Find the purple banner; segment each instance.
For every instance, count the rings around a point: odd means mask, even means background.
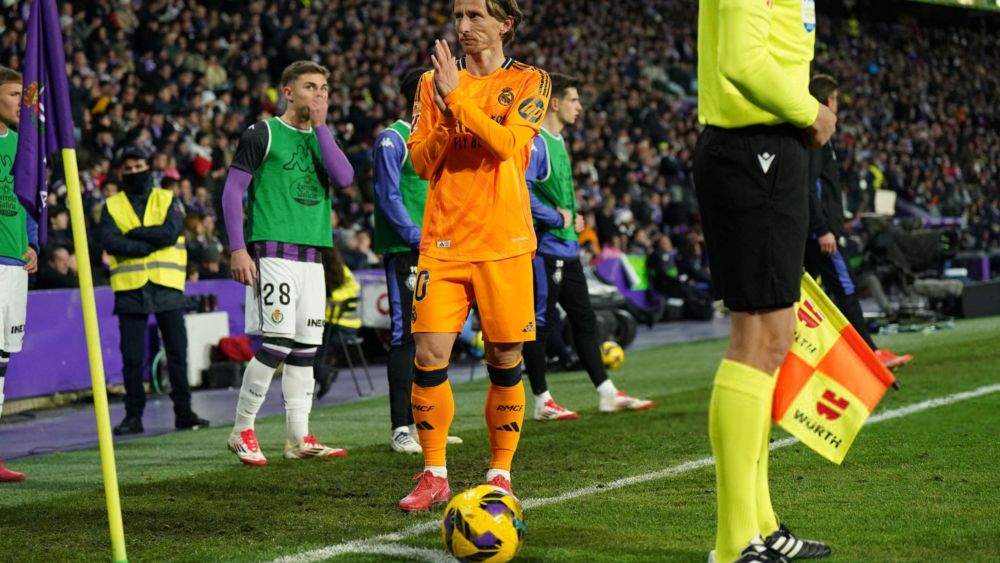
[[[79,290],[43,290],[29,292],[24,344],[22,352],[12,355],[6,380],[5,393],[8,400],[49,395],[56,393],[90,389],[90,374],[79,294]],[[117,384],[122,382],[122,366],[118,320],[113,314],[114,297],[110,287],[97,287],[95,294],[106,383]],[[188,282],[185,293],[189,295],[213,294],[217,296],[217,311],[228,312],[230,336],[244,335],[244,315],[245,286],[229,279]],[[366,270],[354,272],[362,287],[384,285],[385,278],[383,270]],[[151,338],[156,318],[150,314],[149,327]],[[153,357],[147,357],[147,370]]]
[[[5,394],[8,400],[91,388],[90,376],[79,290],[44,290],[29,292],[25,338],[22,352],[12,355],[6,379]],[[118,320],[113,314],[114,297],[110,287],[97,287],[95,295],[106,383],[113,384],[122,383],[122,366]],[[226,311],[229,315],[230,335],[243,335],[245,290],[243,286],[232,280],[208,280],[187,284],[186,295],[217,294],[218,311]],[[151,314],[150,323],[155,323],[155,319]],[[149,356],[147,366],[153,360]]]

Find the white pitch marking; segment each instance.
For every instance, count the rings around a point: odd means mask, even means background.
[[[330,557],[348,554],[362,554],[394,556],[429,563],[454,563],[455,559],[442,550],[420,548],[394,543],[374,543],[362,540],[343,544],[334,549],[328,551]],[[299,562],[304,559],[294,559]],[[317,559],[307,559],[312,562]],[[285,561],[286,557],[278,560]]]
[[[395,542],[433,530],[439,526],[439,521],[433,520],[413,525],[396,532],[372,537],[367,539],[351,541],[275,559],[272,563],[307,563],[321,561],[344,554],[373,554],[396,555],[434,563],[454,560],[443,551],[416,548],[388,542]],[[527,499],[522,503],[526,510],[587,496],[604,493],[624,487],[673,476],[714,465],[714,458],[706,457],[660,470],[586,487],[551,497]],[[927,410],[991,394],[1000,391],[1000,383],[968,391],[931,399],[873,415],[866,422],[865,426],[906,416]],[[769,449],[774,450],[792,445],[800,441],[795,438],[786,438],[772,442]]]

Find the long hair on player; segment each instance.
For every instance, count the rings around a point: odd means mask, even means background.
[[[485,0],[487,10],[489,14],[499,21],[503,22],[512,17],[512,25],[510,30],[504,34],[503,39],[504,46],[514,40],[516,35],[516,31],[523,19],[523,13],[518,4],[517,0]]]

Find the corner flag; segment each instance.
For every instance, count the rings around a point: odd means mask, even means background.
[[[821,455],[835,463],[840,464],[864,423],[895,379],[842,314],[808,274],[803,274],[801,300],[795,305],[796,323],[794,342],[779,371],[773,403],[772,419],[784,429]]]
[[[24,82],[16,158],[14,165],[14,180],[15,192],[26,210],[38,223],[40,244],[44,244],[47,223],[45,209],[47,175],[46,168],[48,157],[60,149],[74,149],[75,147],[65,68],[63,45],[58,16],[52,0],[33,1],[27,23],[26,51],[23,58],[24,64],[23,72]]]

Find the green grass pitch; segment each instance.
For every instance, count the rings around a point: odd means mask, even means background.
[[[271,464],[262,468],[244,467],[224,448],[229,425],[132,441],[116,446],[129,561],[266,561],[354,541],[361,548],[332,561],[406,561],[406,556],[427,562],[441,557],[439,531],[432,525],[373,543],[363,541],[430,522],[438,515],[406,515],[395,507],[421,468],[420,456],[405,456],[389,451],[388,403],[385,397],[313,410],[311,427],[323,442],[350,449],[349,458],[329,461],[287,461],[281,458],[284,429],[283,416],[258,420],[258,438]],[[526,502],[528,531],[519,561],[702,562],[714,542],[714,470],[703,460],[710,455],[706,417],[711,381],[726,342],[715,340],[628,353],[624,367],[612,374],[618,386],[637,396],[656,399],[657,406],[648,412],[599,415],[596,394],[584,373],[550,375],[550,389],[562,404],[581,413],[579,421],[527,422],[514,466],[514,492]],[[840,468],[797,444],[775,450],[771,458],[771,488],[776,511],[800,536],[823,538],[833,547],[832,562],[942,561],[1000,561],[1000,391],[866,426]],[[86,450],[18,460],[15,467],[29,474],[29,481],[0,486],[0,561],[110,561],[110,550],[97,450]],[[903,390],[886,394],[879,412],[1000,383],[1000,318],[958,322],[953,330],[876,338],[880,344],[917,357],[897,374]],[[466,442],[449,448],[450,481],[456,492],[481,481],[489,456],[482,411],[486,381],[469,381],[467,368],[452,374],[457,410],[453,432]],[[641,482],[608,488],[601,484],[645,474]],[[647,474],[671,468],[676,470],[652,479]],[[588,494],[568,494],[589,487]]]

